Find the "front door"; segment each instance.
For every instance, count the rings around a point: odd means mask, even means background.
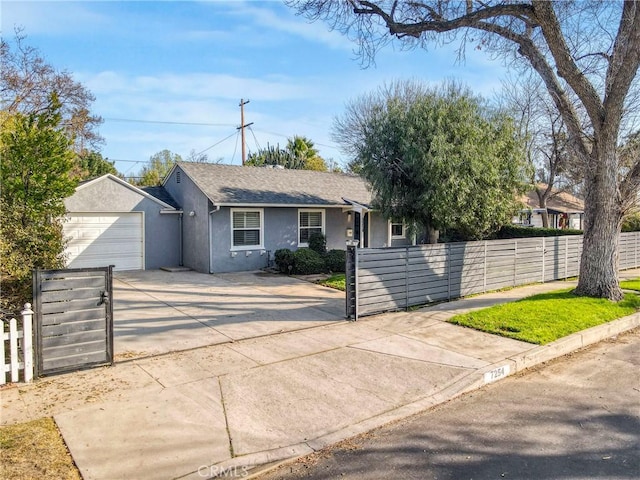
[[[358,240],[358,246],[364,248],[368,248],[369,224],[369,213],[365,213],[364,216],[359,212],[355,212],[354,219],[354,224],[353,228],[354,232],[354,240]]]

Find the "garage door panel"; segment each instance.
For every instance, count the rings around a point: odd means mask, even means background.
[[[115,265],[114,270],[144,269],[143,215],[139,213],[101,213],[69,213],[64,226],[64,231],[68,241],[66,250],[69,268],[80,268]]]
[[[96,238],[100,243],[109,242],[118,242],[123,243],[138,242],[142,241],[139,234],[135,232],[131,232],[131,227],[124,229],[119,229],[112,227],[105,226],[105,229],[100,229],[90,228],[92,229],[79,228],[69,235],[71,239],[77,242],[95,243]]]
[[[98,255],[102,254],[107,255],[124,255],[141,257],[143,252],[142,245],[141,243],[132,244],[129,242],[111,242],[107,244],[103,243],[76,242],[70,241],[67,247],[68,252],[77,256],[81,254],[92,255]]]

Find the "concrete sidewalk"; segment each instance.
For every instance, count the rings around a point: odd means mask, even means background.
[[[446,319],[458,313],[570,286],[572,282],[552,282],[445,303],[416,311],[385,314],[303,330],[193,349],[188,351],[119,363],[111,367],[52,377],[30,385],[1,390],[3,425],[53,414],[83,478],[114,480],[136,478],[175,479],[244,476],[254,467],[309,453],[328,445],[395,420],[412,415],[490,382],[640,325],[640,313],[565,338],[541,347],[448,324]],[[640,276],[640,270],[623,272],[625,277]]]

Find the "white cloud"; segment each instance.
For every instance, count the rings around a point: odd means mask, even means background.
[[[252,24],[251,28],[253,36],[262,32],[261,38],[267,37],[269,31],[280,32],[295,36],[310,41],[318,43],[331,48],[349,51],[353,50],[353,44],[339,32],[330,30],[326,23],[320,21],[309,23],[304,18],[294,15],[293,10],[280,5],[276,7],[262,8],[255,6],[258,2],[237,2],[224,2],[229,13],[244,19],[245,24]],[[215,2],[209,2],[213,6],[217,6]]]
[[[97,96],[126,96],[141,95],[151,98],[161,97],[168,100],[177,99],[231,99],[238,100],[244,97],[254,98],[263,101],[279,101],[303,99],[313,95],[314,89],[308,82],[282,75],[268,75],[263,78],[240,77],[225,74],[189,73],[130,76],[111,71],[105,71],[92,75],[87,73],[79,75],[80,80]]]
[[[2,31],[7,33],[15,27],[27,27],[25,34],[30,35],[46,34],[51,35],[68,34],[89,33],[96,30],[109,28],[111,22],[109,18],[90,9],[87,4],[92,3],[53,1],[8,1],[2,0]]]

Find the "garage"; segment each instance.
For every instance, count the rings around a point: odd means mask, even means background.
[[[80,184],[73,195],[65,199],[66,219],[62,227],[67,241],[66,252],[67,268],[103,267],[113,264],[115,270],[140,270],[182,266],[182,244],[181,239],[182,211],[169,194],[161,187],[139,188],[113,175],[108,174]]]
[[[119,213],[103,213],[79,213],[69,214],[63,227],[64,233],[68,240],[67,249],[68,268],[103,267],[109,265],[114,265],[114,270],[140,270],[145,268],[144,261],[144,241],[143,212]]]

